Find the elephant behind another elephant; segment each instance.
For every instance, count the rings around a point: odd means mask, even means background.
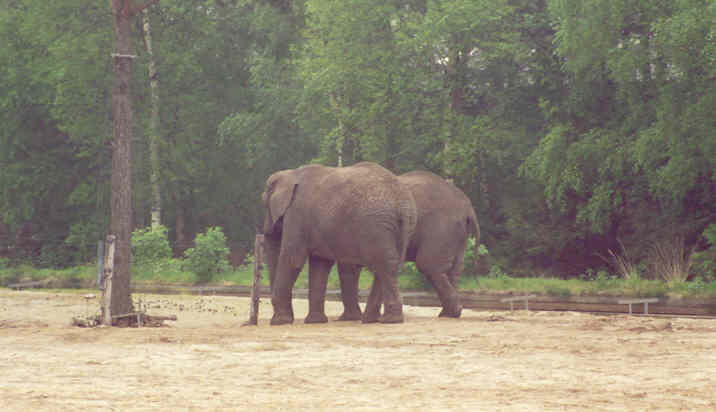
[[[406,260],[415,262],[418,269],[434,286],[443,306],[440,316],[459,317],[462,309],[456,288],[459,277],[464,268],[464,257],[469,234],[475,236],[475,249],[479,244],[480,231],[474,209],[468,197],[458,188],[438,175],[425,171],[414,171],[399,176],[398,179],[402,185],[409,189],[415,200],[418,214],[418,222],[414,233],[411,237],[406,255]],[[358,304],[358,283],[360,272],[360,266],[339,262],[339,272],[344,311],[339,320],[352,320],[360,318],[360,308]]]
[[[309,313],[305,322],[326,322],[324,307],[326,284],[330,268],[336,260],[346,264],[365,266],[375,273],[375,279],[366,307],[364,321],[403,322],[402,302],[397,285],[397,274],[405,259],[409,240],[413,234],[417,220],[417,212],[412,193],[389,171],[376,163],[364,162],[348,167],[336,168],[314,165],[276,172],[269,177],[262,197],[265,209],[264,235],[265,253],[270,275],[274,313],[270,324],[293,323],[292,289],[305,260],[309,259]],[[383,299],[385,304],[385,313],[380,317],[380,306]]]

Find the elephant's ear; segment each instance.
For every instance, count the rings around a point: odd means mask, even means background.
[[[270,219],[267,223],[271,226],[265,229],[265,232],[269,234],[278,220],[283,217],[293,200],[295,191],[297,186],[297,178],[292,174],[287,174],[276,180],[269,197],[268,204]]]

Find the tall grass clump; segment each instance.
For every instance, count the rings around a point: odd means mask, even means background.
[[[649,250],[647,257],[648,265],[652,273],[663,280],[668,283],[673,283],[684,282],[688,277],[691,264],[691,250],[686,250],[683,237],[674,237],[676,238],[665,239],[653,244]]]
[[[639,270],[633,260],[629,255],[623,243],[619,239],[618,242],[622,252],[618,254],[610,249],[608,251],[610,256],[608,259],[604,259],[613,266],[617,274],[626,280],[635,279],[639,279]]]

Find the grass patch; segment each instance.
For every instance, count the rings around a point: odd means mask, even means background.
[[[577,278],[569,279],[512,277],[501,271],[494,271],[493,275],[482,277],[462,276],[459,281],[458,288],[463,291],[474,291],[484,293],[506,293],[547,295],[564,297],[573,296],[616,296],[653,297],[716,298],[716,283],[700,278],[690,281],[670,281],[644,279],[639,276],[631,276],[627,279],[602,272],[584,279]],[[26,265],[0,268],[0,285],[6,286],[13,283],[52,279],[64,285],[69,284],[76,288],[87,287],[96,279],[97,269],[95,263],[64,269],[39,269]],[[153,266],[132,265],[132,281],[137,282],[157,284],[181,284],[190,285],[197,284],[199,279],[195,274],[184,269],[179,259],[169,259]],[[242,286],[250,286],[253,281],[253,266],[244,266],[214,275],[209,285]],[[406,269],[399,275],[398,282],[401,290],[431,290],[430,283],[419,273],[407,264]],[[373,274],[364,269],[360,276],[359,287],[363,290],[369,290],[373,282]],[[341,289],[336,267],[331,270],[328,281],[328,289]],[[296,288],[308,288],[308,270],[306,265],[296,281]],[[262,285],[269,286],[268,271],[264,268],[262,276]]]
[[[88,282],[96,278],[97,274],[97,269],[96,265],[84,265],[72,267],[64,269],[50,269],[46,268],[40,269],[25,264],[17,266],[0,268],[0,285],[4,286],[15,283],[46,280],[55,280],[59,283],[72,285],[75,287],[87,286]]]

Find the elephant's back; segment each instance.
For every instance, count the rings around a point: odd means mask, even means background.
[[[335,227],[340,227],[340,234],[332,243],[334,248],[341,249],[343,244],[349,247],[357,243],[350,239],[360,237],[373,240],[358,242],[363,248],[373,242],[387,246],[383,243],[390,239],[400,253],[414,229],[417,221],[417,213],[415,203],[410,193],[390,171],[376,164],[364,162],[355,166],[336,168],[321,178],[317,189],[322,200],[319,212],[322,216],[316,216],[316,221],[321,223],[320,233],[334,232]],[[356,255],[362,255],[363,251],[355,250]]]
[[[405,186],[411,193],[414,198],[418,211],[419,217],[421,217],[437,213],[448,216],[454,216],[455,219],[464,219],[474,214],[471,202],[464,192],[452,183],[437,175],[426,171],[414,171],[398,176],[399,182]]]

